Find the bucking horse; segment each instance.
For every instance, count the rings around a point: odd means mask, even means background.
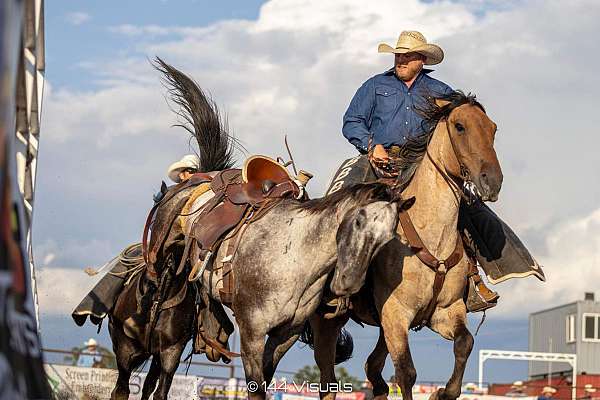
[[[149,220],[151,227],[149,240],[143,240],[144,267],[119,294],[108,312],[111,336],[120,375],[112,395],[113,399],[127,398],[129,393],[128,381],[132,371],[152,355],[152,362],[143,390],[143,398],[148,398],[159,381],[154,399],[165,399],[185,345],[204,322],[200,309],[209,310],[208,317],[223,318],[222,303],[233,309],[240,330],[242,358],[247,381],[256,383],[256,391],[248,393],[250,398],[265,398],[266,389],[280,360],[307,326],[307,321],[322,301],[324,289],[330,273],[341,265],[353,265],[364,270],[379,250],[394,238],[399,212],[412,206],[412,200],[403,200],[392,186],[378,182],[358,184],[327,198],[308,200],[300,174],[293,176],[282,166],[267,157],[250,157],[241,169],[232,169],[234,140],[229,137],[215,105],[189,77],[157,58],[157,67],[163,74],[173,101],[180,107],[176,112],[190,124],[186,126],[198,141],[201,163],[199,173],[188,181],[170,188],[152,211]],[[200,337],[204,352],[213,351],[213,361],[232,356],[226,345],[229,332],[221,335]],[[148,319],[137,325],[133,318],[145,301],[150,306]]]

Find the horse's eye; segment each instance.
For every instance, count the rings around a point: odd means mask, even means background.
[[[460,133],[463,133],[465,130],[464,126],[461,124],[457,122],[456,124],[455,122],[455,126],[456,130]]]

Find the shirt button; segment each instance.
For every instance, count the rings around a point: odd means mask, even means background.
[[[408,138],[405,136],[403,136],[403,139],[406,140]]]
[[[408,91],[408,95],[411,95],[410,91],[409,93]]]
[[[409,110],[409,106],[407,106],[406,109]]]
[[[408,123],[408,121],[405,121],[406,126]]]
[[[385,94],[387,97],[388,93],[389,92],[384,92],[384,96]]]

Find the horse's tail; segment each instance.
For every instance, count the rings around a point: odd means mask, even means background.
[[[335,364],[337,365],[350,359],[352,356],[354,345],[352,335],[344,328],[342,328],[336,342]],[[310,348],[314,350],[314,337],[312,329],[309,322],[307,321],[299,338],[300,342],[307,344]]]
[[[168,64],[157,56],[154,61],[153,66],[163,74],[163,82],[167,89],[171,100],[175,106],[172,110],[182,119],[181,123],[174,125],[183,127],[194,137],[198,144],[200,161],[200,172],[218,171],[230,168],[234,165],[235,161],[233,154],[236,147],[242,147],[237,140],[228,133],[226,119],[221,116],[215,102],[203,92],[201,88],[189,77],[179,70]]]

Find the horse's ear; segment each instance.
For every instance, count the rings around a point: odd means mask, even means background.
[[[435,104],[440,108],[445,106],[451,103],[449,100],[445,100],[440,98],[436,98],[435,100]]]
[[[413,196],[405,200],[401,200],[399,204],[399,212],[405,211],[411,208],[414,204],[416,200],[417,199]]]

